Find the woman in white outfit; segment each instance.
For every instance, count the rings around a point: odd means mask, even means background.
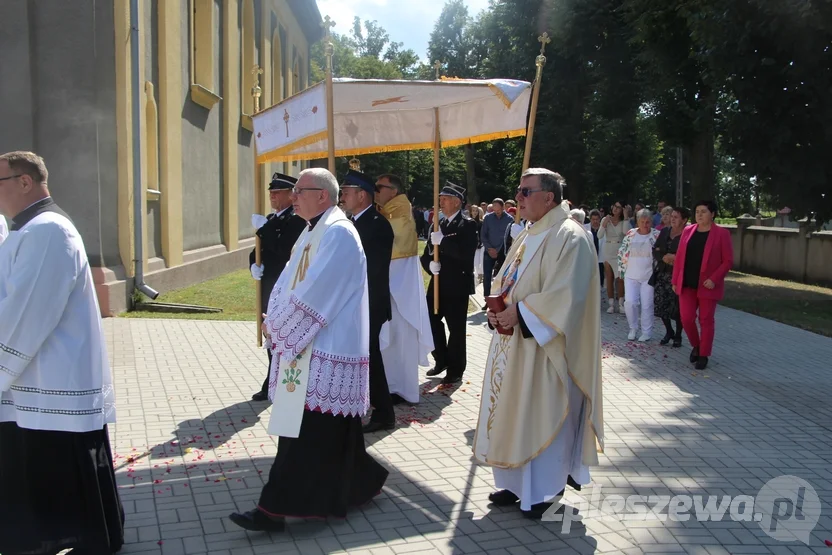
[[[660,232],[652,227],[652,213],[646,209],[641,209],[636,216],[637,228],[629,230],[622,241],[618,254],[617,263],[620,276],[624,281],[626,302],[624,304],[630,330],[628,339],[643,342],[651,340],[654,317],[654,289],[650,282],[653,272],[653,249]],[[640,323],[641,335],[637,336]]]
[[[609,306],[607,312],[611,314],[617,311],[622,312],[625,295],[624,281],[620,279],[617,261],[618,253],[621,242],[626,234],[631,228],[629,221],[630,217],[630,206],[617,201],[612,208],[612,214],[604,217],[597,233],[599,240],[603,242],[601,248],[603,256],[605,271],[605,280]],[[615,292],[618,292],[618,306],[615,305]]]

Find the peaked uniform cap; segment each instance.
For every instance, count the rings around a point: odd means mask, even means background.
[[[440,192],[440,196],[452,196],[460,199],[464,204],[466,196],[466,189],[460,186],[448,181]]]
[[[375,183],[364,173],[351,169],[349,169],[345,175],[342,187],[355,187],[360,188],[373,196],[375,192]]]
[[[272,175],[272,180],[267,190],[278,190],[293,189],[298,180],[294,177],[277,172]]]

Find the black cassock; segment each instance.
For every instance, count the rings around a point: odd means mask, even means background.
[[[306,221],[298,215],[294,214],[292,206],[290,206],[278,216],[273,213],[267,216],[267,222],[256,232],[261,241],[261,262],[263,266],[261,306],[261,313],[267,313],[270,294],[280,275],[290,259],[292,249],[298,238],[307,225]],[[269,372],[272,356],[267,350],[269,364],[264,382],[261,387],[261,394],[268,394]],[[249,255],[249,263],[254,264],[256,260],[254,249]]]
[[[474,259],[478,243],[477,225],[475,221],[464,216],[460,210],[452,220],[442,219],[439,227],[444,236],[439,246],[440,277],[439,292],[439,313],[434,315],[434,278],[432,274],[428,288],[426,298],[435,349],[433,353],[437,369],[447,368],[446,379],[453,380],[461,378],[466,368],[466,345],[467,315],[469,296],[475,292],[474,273]],[[431,273],[429,264],[433,259],[433,245],[429,240],[420,259],[425,272]],[[446,341],[443,317],[448,328],[449,336]]]
[[[389,282],[389,274],[394,238],[392,227],[386,219],[378,213],[374,206],[370,206],[354,223],[359,234],[367,261],[370,331],[370,402],[374,409],[370,421],[386,424],[394,424],[395,416],[380,348],[379,336],[383,324],[392,318],[392,312]]]

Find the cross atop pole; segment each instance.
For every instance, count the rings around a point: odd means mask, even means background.
[[[551,42],[551,38],[549,38],[548,33],[549,32],[545,32],[540,36],[538,37],[538,41],[541,42],[541,46],[540,53],[542,55],[544,55],[545,48],[547,44]]]
[[[255,65],[250,72],[254,75],[254,83],[252,88],[251,93],[254,98],[254,114],[258,113],[260,110],[260,98],[262,94],[262,90],[259,84],[259,76],[264,73],[263,69],[259,65]]]
[[[333,29],[336,24],[330,17],[328,14],[324,19],[323,26],[325,28],[326,38],[329,39],[331,35],[330,34],[330,30],[332,27]]]
[[[441,63],[439,60],[436,60],[433,66],[435,70],[435,79],[438,80],[440,79],[440,75]]]

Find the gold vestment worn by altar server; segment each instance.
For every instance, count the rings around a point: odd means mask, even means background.
[[[418,252],[418,241],[411,203],[404,194],[399,194],[384,205],[379,207],[379,212],[389,221],[394,233],[394,242],[392,256],[392,260],[417,256]]]
[[[581,391],[585,399],[582,445],[582,463],[588,466],[598,465],[597,452],[603,452],[603,418],[600,327],[600,299],[597,257],[592,244],[583,228],[569,217],[569,205],[564,201],[518,236],[508,254],[501,273],[494,284],[494,292],[503,291],[503,284],[516,276],[505,302],[507,306],[519,302],[557,335],[541,347],[535,338],[523,338],[519,324],[511,337],[494,333],[485,370],[481,407],[473,448],[475,457],[482,462],[500,468],[519,468],[540,455],[558,435],[569,413],[568,377]]]

